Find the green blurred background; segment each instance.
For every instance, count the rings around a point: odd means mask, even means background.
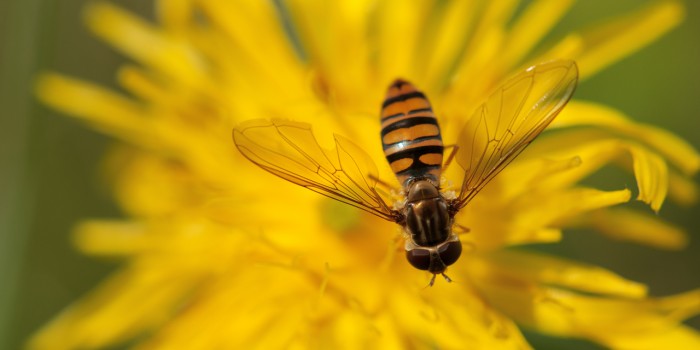
[[[0,349],[19,349],[30,334],[71,302],[79,298],[117,266],[119,262],[98,260],[79,255],[71,245],[70,231],[77,221],[92,217],[116,217],[120,215],[98,173],[101,156],[112,142],[71,119],[38,104],[31,91],[34,77],[38,71],[53,70],[114,87],[114,73],[124,58],[88,33],[82,23],[81,10],[87,0],[4,0],[0,5],[0,212]],[[618,108],[638,120],[662,126],[686,139],[700,149],[700,1],[687,1],[687,19],[681,26],[651,46],[611,67],[580,85],[575,97],[599,102]],[[686,228],[691,237],[690,247],[682,252],[658,251],[634,245],[609,241],[583,231],[567,235],[563,244],[543,249],[607,267],[629,278],[649,284],[653,295],[663,295],[700,287],[700,235],[695,228],[700,222],[700,207],[679,208],[668,202],[661,210],[661,216]],[[637,7],[643,2],[633,0],[581,0],[558,27],[559,32],[583,26]],[[554,339],[526,332],[527,337],[537,349],[594,349],[599,348],[586,342]],[[153,7],[149,0],[123,0],[114,2],[152,19]],[[608,188],[635,187],[631,177],[620,178],[613,172],[608,179],[600,178]],[[700,329],[700,318],[696,317],[688,322]]]

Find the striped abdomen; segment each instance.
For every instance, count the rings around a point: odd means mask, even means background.
[[[382,129],[381,134],[383,147],[386,158],[401,184],[405,185],[408,179],[420,177],[427,177],[439,184],[443,155],[443,146],[439,126],[429,102],[426,97],[411,84],[398,78],[389,88],[382,107]]]

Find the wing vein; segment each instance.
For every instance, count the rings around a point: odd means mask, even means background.
[[[464,171],[460,193],[451,206],[455,212],[463,207],[501,171],[511,162],[547,127],[570,99],[575,89],[578,77],[578,71],[574,61],[558,60],[534,66],[508,80],[502,85],[481,105],[467,122],[460,133],[457,143],[459,150],[455,158]]]

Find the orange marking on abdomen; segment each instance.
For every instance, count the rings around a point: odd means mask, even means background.
[[[412,110],[416,109],[431,108],[430,104],[427,99],[423,98],[412,98],[404,101],[403,103],[406,108],[407,112],[409,112]]]
[[[390,165],[393,172],[396,173],[404,170],[409,168],[412,164],[413,160],[409,158],[404,158],[393,162]]]
[[[442,161],[443,157],[441,154],[429,153],[430,154],[425,154],[419,157],[419,160],[423,163],[429,165],[442,165]]]
[[[428,124],[420,124],[412,127],[398,129],[391,132],[385,135],[382,140],[385,145],[389,145],[403,141],[410,141],[422,137],[436,136],[440,134],[440,130],[436,125]]]
[[[424,98],[420,97],[414,97],[405,100],[392,103],[382,109],[382,118],[384,118],[403,113],[407,115],[411,111],[417,109],[431,108],[429,101]]]

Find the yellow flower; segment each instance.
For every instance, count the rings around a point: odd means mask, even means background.
[[[648,296],[647,287],[602,268],[512,247],[560,241],[565,227],[593,227],[606,236],[662,248],[681,249],[686,239],[683,232],[647,211],[615,206],[630,200],[632,191],[617,183],[619,190],[607,191],[586,187],[578,182],[607,164],[616,164],[631,171],[638,182],[637,197],[657,212],[667,196],[681,203],[693,203],[697,190],[689,177],[700,169],[700,155],[685,142],[664,130],[632,121],[617,110],[591,102],[573,100],[551,126],[560,130],[544,135],[491,182],[456,218],[471,231],[463,236],[466,252],[449,270],[454,283],[440,283],[426,289],[430,275],[412,268],[396,251],[399,226],[285,182],[258,169],[237,152],[231,140],[232,127],[250,118],[284,118],[311,124],[321,145],[332,145],[333,132],[350,138],[376,161],[382,179],[393,179],[380,148],[378,112],[385,88],[395,77],[406,77],[425,91],[438,114],[446,143],[455,140],[461,124],[499,82],[525,66],[557,57],[577,60],[581,81],[657,38],[680,22],[684,9],[677,1],[660,1],[589,31],[573,32],[550,45],[533,50],[571,5],[571,1],[533,1],[515,18],[516,1],[288,1],[162,0],[157,3],[158,24],[149,23],[107,3],[94,3],[85,12],[89,28],[134,61],[121,67],[116,78],[126,95],[58,74],[44,74],[37,83],[41,100],[120,140],[121,146],[108,156],[107,169],[118,201],[130,217],[124,220],[88,220],[77,228],[76,243],[85,254],[122,258],[123,266],[87,296],[62,312],[29,340],[30,349],[100,348],[130,342],[138,348],[158,349],[315,348],[418,348],[521,349],[530,347],[516,324],[555,336],[583,338],[612,348],[700,348],[700,333],[680,323],[700,311],[700,290],[660,298]]]

